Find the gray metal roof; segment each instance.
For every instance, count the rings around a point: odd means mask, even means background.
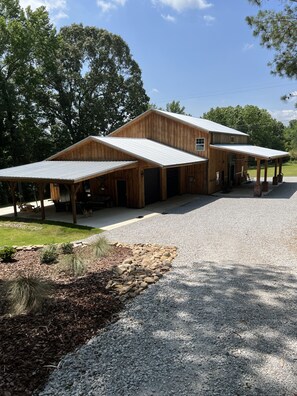
[[[258,158],[269,159],[273,159],[278,158],[285,157],[289,155],[290,154],[286,152],[262,147],[250,145],[239,145],[233,144],[229,145],[219,144],[214,144],[216,145],[211,145],[211,147],[218,149],[244,154],[246,154],[252,157]]]
[[[207,161],[207,159],[191,154],[145,138],[131,138],[109,137],[93,137],[104,144],[136,157],[136,158],[144,160],[162,167],[166,167],[183,165],[199,163]]]
[[[98,176],[129,165],[137,163],[137,161],[43,161],[25,165],[3,169],[0,170],[0,180],[13,180],[17,181],[19,180],[36,181],[69,182],[73,183],[88,179],[89,178]]]
[[[163,114],[171,118],[176,119],[185,123],[191,126],[198,127],[204,129],[205,131],[212,132],[227,134],[237,135],[244,136],[248,136],[247,134],[217,123],[206,119],[198,118],[190,116],[173,113],[160,110],[153,110],[158,113]]]

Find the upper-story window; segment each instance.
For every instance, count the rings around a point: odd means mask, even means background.
[[[204,151],[205,149],[205,139],[203,138],[196,138],[196,151]]]
[[[231,136],[230,141],[230,143],[235,143],[235,137],[233,136]]]

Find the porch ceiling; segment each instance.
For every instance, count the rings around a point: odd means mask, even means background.
[[[47,182],[71,184],[69,183],[75,183],[109,173],[119,169],[126,169],[137,165],[137,161],[43,161],[34,163],[0,170],[0,181]]]
[[[282,151],[266,148],[258,146],[248,145],[226,144],[216,144],[214,145],[210,145],[211,148],[217,149],[225,151],[232,152],[240,154],[246,154],[246,155],[260,159],[264,159],[266,160],[280,158],[284,157],[289,156],[289,153]]]

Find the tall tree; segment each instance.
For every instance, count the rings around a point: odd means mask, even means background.
[[[53,71],[47,74],[48,85],[40,94],[40,99],[43,103],[46,115],[50,122],[51,133],[58,150],[91,134],[97,135],[109,133],[147,109],[149,99],[144,90],[139,65],[133,60],[128,46],[122,38],[105,30],[81,25],[74,24],[63,28],[59,32],[60,47],[55,55],[56,67]]]
[[[177,101],[173,100],[173,101],[166,104],[166,111],[179,114],[186,115],[190,115],[185,112],[185,107],[181,105],[180,101]]]
[[[288,127],[286,127],[284,134],[285,138],[285,142],[286,150],[290,151],[291,158],[297,159],[297,120],[291,120]]]
[[[159,107],[155,104],[153,103],[149,103],[147,107],[147,109],[153,109],[165,111],[179,114],[186,115],[190,115],[185,112],[185,107],[181,105],[180,101],[177,101],[173,100],[173,101],[166,104],[166,108]]]
[[[261,41],[261,45],[269,49],[273,49],[275,53],[273,60],[270,64],[273,73],[278,75],[296,79],[297,77],[297,0],[283,0],[279,2],[282,8],[281,10],[277,11],[273,9],[263,9],[259,10],[256,16],[250,16],[246,18],[247,22],[253,29],[253,34],[260,37]],[[252,3],[261,7],[264,2],[263,0],[248,0]],[[267,5],[270,3],[266,0]]]
[[[256,106],[250,105],[242,107],[241,106],[231,107],[233,106],[212,108],[206,113],[204,113],[202,117],[229,127],[236,129],[249,135],[251,144],[257,145],[269,148],[284,150],[284,125],[272,117],[267,110],[261,109]]]
[[[49,21],[48,15],[43,7],[33,11],[29,7],[25,10],[21,9],[18,0],[1,0],[0,5],[0,125],[0,167],[16,165],[43,158],[48,148],[48,136],[43,124],[42,113],[36,99],[36,93],[43,84],[43,72],[49,65],[49,60],[57,44],[56,33]]]

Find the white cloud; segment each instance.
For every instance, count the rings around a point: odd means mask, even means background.
[[[207,2],[209,1],[205,0],[152,0],[153,4],[158,4],[170,7],[179,12],[183,11],[187,9],[205,9],[213,6],[213,4]]]
[[[97,0],[97,4],[99,8],[100,8],[102,12],[108,12],[117,8],[120,6],[124,6],[125,5],[127,0]]]
[[[161,14],[161,16],[165,21],[172,22],[174,23],[176,20],[177,19],[173,16],[168,14],[166,15]]]
[[[254,44],[248,43],[247,43],[243,46],[242,50],[245,52],[250,50],[254,48]]]
[[[289,122],[289,121],[297,119],[297,109],[295,110],[289,109],[291,110],[281,110],[269,111],[269,112],[273,118],[277,119],[277,120],[282,122],[287,125]]]
[[[159,90],[157,88],[153,88],[152,91],[152,93],[159,93]]]
[[[65,18],[69,17],[68,16],[66,12],[67,8],[67,1],[65,0],[20,0],[20,3],[21,7],[26,8],[29,6],[33,9],[35,9],[42,6],[45,6],[47,10],[51,15],[54,20]]]
[[[209,26],[213,24],[216,19],[216,18],[210,15],[204,15],[203,18],[206,23],[206,25],[210,25]]]

